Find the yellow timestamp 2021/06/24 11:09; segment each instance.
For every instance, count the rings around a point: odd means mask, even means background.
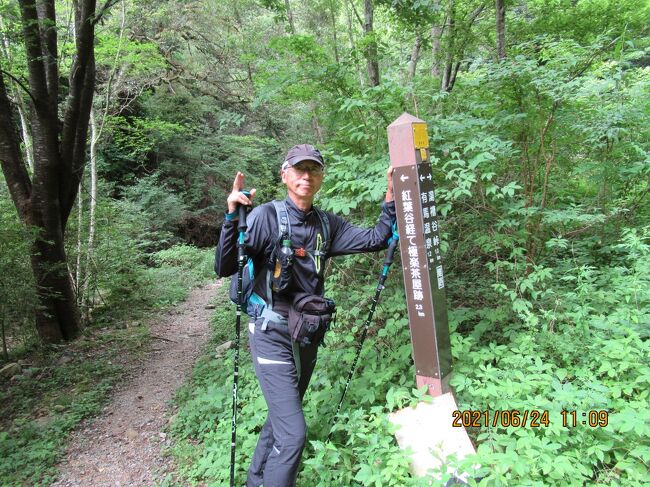
[[[493,427],[497,428],[518,427],[528,427],[532,428],[549,427],[551,422],[549,410],[527,410],[523,409],[501,410],[494,410],[454,410],[452,416],[452,426],[470,428]],[[576,427],[581,425],[594,428],[607,426],[609,422],[609,412],[605,410],[592,410],[581,412],[574,410],[561,410],[560,415],[562,427]]]

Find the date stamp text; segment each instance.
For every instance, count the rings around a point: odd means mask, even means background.
[[[499,410],[455,410],[452,414],[452,427],[479,428],[483,427],[504,428],[509,427],[534,428],[549,427],[551,422],[549,410],[527,410],[523,409]],[[563,427],[569,427],[586,426],[594,428],[608,426],[609,412],[605,410],[592,410],[583,412],[562,410],[559,419]]]

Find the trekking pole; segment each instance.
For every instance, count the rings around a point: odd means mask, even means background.
[[[238,266],[237,289],[236,322],[235,329],[236,333],[233,384],[232,421],[231,452],[230,479],[230,487],[235,487],[235,467],[236,445],[237,393],[240,350],[242,300],[242,292],[243,272],[246,261],[244,242],[247,227],[246,218],[248,207],[245,205],[239,205],[238,210],[239,214],[238,225]],[[245,196],[250,197],[250,192],[246,191],[241,191]]]
[[[337,408],[334,418],[337,417],[341,409],[344,399],[357,365],[363,345],[379,299],[381,292],[384,288],[384,283],[388,275],[388,271],[394,260],[394,254],[399,241],[399,237],[394,224],[393,229],[393,233],[389,241],[389,245],[384,263],[384,266],[377,285],[376,290],[368,316],[364,324],[364,328],[360,339],[357,345],[355,357],[340,399]],[[326,441],[329,442],[332,434],[331,428]]]

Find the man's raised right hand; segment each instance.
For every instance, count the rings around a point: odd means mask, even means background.
[[[238,171],[234,179],[232,191],[228,197],[227,200],[228,213],[232,213],[237,210],[239,205],[252,205],[252,200],[256,192],[254,188],[250,190],[250,198],[240,191],[243,189],[244,177],[245,177],[243,173]]]

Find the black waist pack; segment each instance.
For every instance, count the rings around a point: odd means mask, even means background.
[[[311,345],[319,345],[322,341],[326,332],[334,320],[336,310],[334,301],[323,297],[306,293],[298,293],[295,297],[289,311],[288,322],[289,331],[291,335],[292,341],[296,342],[303,347]]]

